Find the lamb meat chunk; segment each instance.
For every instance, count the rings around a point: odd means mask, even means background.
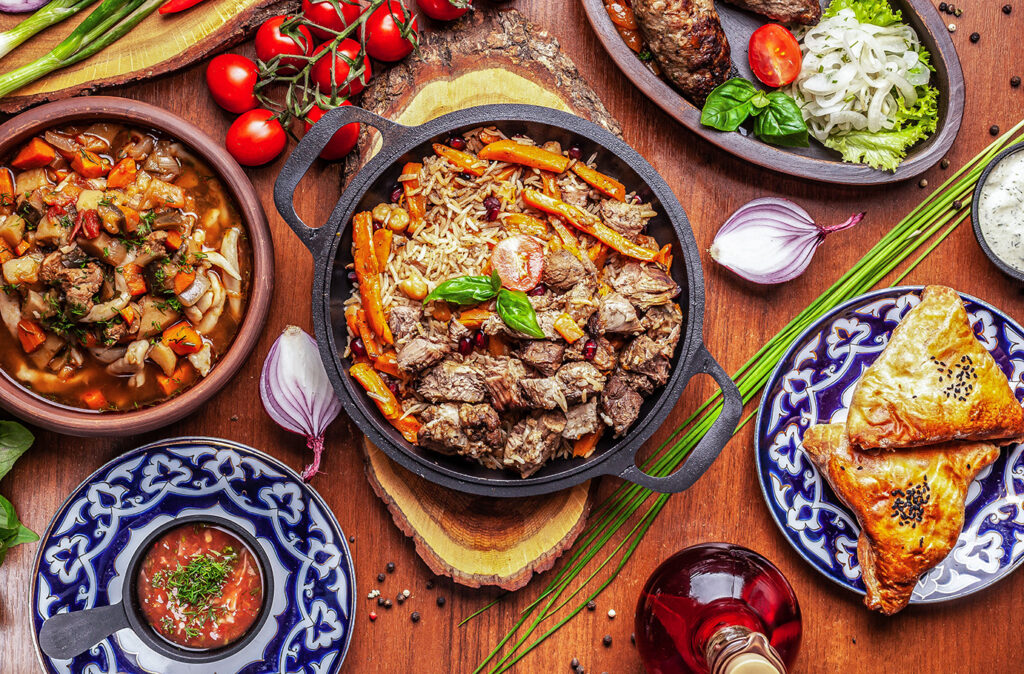
[[[429,407],[419,415],[423,424],[417,434],[419,444],[440,453],[467,457],[493,468],[501,468],[502,453],[506,437],[497,414],[489,405],[483,404],[476,405],[447,403]]]
[[[39,279],[45,283],[59,283],[61,277],[60,273],[64,268],[62,261],[62,254],[58,251],[54,251],[45,256],[40,266],[39,273]]]
[[[450,350],[446,344],[423,337],[417,337],[399,347],[397,354],[397,364],[400,370],[412,374],[417,373],[439,362],[447,356]]]
[[[483,402],[486,391],[483,374],[477,367],[451,359],[447,359],[431,369],[421,377],[416,389],[419,394],[432,402],[446,401],[476,403]]]
[[[564,394],[566,401],[571,404],[583,402],[592,398],[605,389],[606,378],[592,363],[584,361],[578,361],[565,364],[560,368],[555,376]]]
[[[562,412],[535,413],[516,423],[509,435],[504,450],[503,462],[505,466],[519,471],[522,477],[526,478],[538,471],[544,464],[554,456],[561,443],[561,434],[566,426],[566,418]]]
[[[545,377],[553,376],[558,369],[562,365],[565,348],[564,344],[545,340],[527,342],[516,351],[516,355],[525,363],[536,369],[539,373]]]
[[[454,403],[442,403],[444,404],[429,407],[421,412],[420,419],[423,423],[417,433],[417,441],[420,445],[444,454],[459,454],[466,450],[469,444],[469,439],[462,429],[458,405]]]
[[[94,306],[93,297],[99,290],[103,283],[103,274],[99,265],[91,261],[84,268],[77,268],[63,269],[60,273],[60,282],[66,297],[67,306],[74,316],[84,316]]]
[[[661,347],[661,354],[667,358],[671,359],[680,338],[682,326],[682,313],[680,307],[674,303],[651,307],[644,316],[641,323],[648,337]]]
[[[588,278],[572,287],[563,297],[564,311],[572,317],[578,324],[585,325],[590,318],[599,310],[600,302],[597,292],[597,286],[596,282]]]
[[[680,293],[680,288],[666,272],[653,264],[641,264],[635,261],[630,261],[617,265],[606,265],[606,279],[610,286],[617,292],[629,299],[631,303],[639,309],[646,310],[655,305],[667,304]]]
[[[532,295],[528,296],[528,300],[533,308],[535,312],[539,312],[548,310],[559,307],[559,297],[551,292],[547,292],[537,295]]]
[[[518,339],[526,339],[530,338],[529,336],[509,328],[505,322],[495,313],[487,317],[482,324],[481,329],[487,336],[500,336]]]
[[[496,357],[485,356],[474,354],[470,362],[479,367],[484,375],[484,382],[492,405],[499,411],[522,406],[522,402],[519,394],[518,381],[527,378],[527,369],[519,359],[502,356]]]
[[[387,318],[387,322],[396,344],[401,344],[418,335],[420,331],[420,324],[423,312],[421,307],[410,305],[395,305],[391,309]]]
[[[642,331],[642,326],[632,303],[623,295],[616,292],[611,292],[600,298],[597,311],[593,314],[588,322],[588,327],[591,332],[597,335],[602,335],[606,333],[621,333],[632,334]]]
[[[602,427],[598,415],[598,400],[594,397],[585,403],[571,407],[566,414],[566,426],[562,433],[562,437],[572,440],[576,440],[585,435],[596,432]]]
[[[457,348],[461,338],[471,336],[472,331],[455,318],[453,318],[449,321],[447,331],[448,335],[448,339],[454,348]]]
[[[605,423],[613,428],[615,437],[622,437],[637,419],[643,400],[642,396],[629,386],[617,371],[609,380],[601,397],[601,418]]]
[[[816,0],[726,0],[731,4],[739,7],[765,16],[781,23],[792,24],[814,25],[818,23],[821,17],[822,11],[821,3]]]
[[[545,378],[533,378],[523,379],[518,382],[518,393],[525,406],[535,409],[551,410],[557,408],[566,410],[568,406],[564,393],[557,379],[550,377]]]
[[[144,267],[151,262],[155,260],[167,257],[168,251],[166,245],[166,241],[169,235],[167,231],[153,231],[148,234],[142,244],[137,251],[134,263]]]
[[[650,210],[650,206],[633,204],[605,198],[600,204],[599,209],[600,216],[605,224],[621,234],[626,238],[632,241],[645,229],[648,218],[643,215]]]
[[[543,283],[548,287],[558,291],[567,291],[586,277],[586,271],[582,263],[571,253],[563,248],[549,254],[545,261],[543,276]]]
[[[639,372],[628,371],[620,369],[617,374],[628,386],[643,396],[647,396],[653,393],[656,387],[653,381],[647,376]]]
[[[459,418],[464,432],[471,442],[480,443],[491,449],[500,449],[505,445],[506,435],[501,425],[501,420],[496,410],[490,404],[482,403],[480,404],[462,404],[459,408]]]
[[[575,342],[566,349],[565,356],[566,361],[582,361],[586,359],[584,353],[585,347],[588,341],[592,340],[596,343],[597,347],[594,357],[590,361],[597,369],[603,372],[609,372],[615,369],[618,361],[618,355],[610,341],[602,336],[592,337],[588,335]]]
[[[670,362],[662,353],[662,346],[644,334],[633,340],[624,350],[621,356],[620,363],[624,370],[641,373],[651,379],[656,386],[662,386],[667,382],[670,374]]]

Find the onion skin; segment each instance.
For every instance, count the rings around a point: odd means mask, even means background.
[[[0,0],[0,12],[13,14],[20,13],[25,13],[37,10],[50,2],[50,0]]]
[[[714,260],[742,278],[758,284],[776,284],[791,280],[801,275],[809,265],[815,251],[828,234],[855,226],[863,219],[864,213],[855,214],[841,224],[825,227],[816,224],[805,210],[788,200],[775,198],[760,198],[740,207],[719,230],[709,251]]]

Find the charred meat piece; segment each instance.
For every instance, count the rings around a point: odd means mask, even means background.
[[[476,356],[471,362],[479,367],[483,373],[485,383],[491,402],[496,409],[500,411],[522,406],[518,388],[518,381],[527,378],[526,368],[520,360],[503,356],[498,357],[482,356]]]
[[[561,387],[567,402],[573,404],[583,402],[592,398],[604,390],[606,378],[594,365],[586,361],[570,362],[560,368],[555,377]]]
[[[651,307],[640,322],[648,335],[654,342],[660,346],[662,355],[669,359],[673,356],[681,334],[682,322],[682,312],[678,305],[673,303]]]
[[[655,388],[654,382],[647,376],[639,372],[628,371],[620,369],[617,374],[622,381],[635,391],[643,396],[647,396],[653,393]]]
[[[596,351],[590,361],[597,369],[603,372],[614,370],[618,361],[618,355],[614,347],[609,340],[602,336],[594,337],[587,336],[576,341],[566,349],[565,359],[569,361],[579,361],[586,360],[585,353],[587,344],[592,338],[596,345]]]
[[[602,335],[606,333],[623,333],[632,334],[642,331],[642,326],[632,303],[624,295],[612,291],[600,299],[598,309],[591,317],[588,323],[589,330],[596,335]]]
[[[523,379],[518,382],[518,394],[526,407],[537,409],[551,410],[557,408],[566,410],[568,406],[564,392],[558,380],[552,376],[545,378],[535,378]]]
[[[565,350],[564,344],[545,340],[527,342],[517,350],[516,355],[525,363],[536,369],[539,373],[545,377],[553,376],[562,364]]]
[[[478,403],[483,401],[486,393],[483,374],[478,368],[452,359],[443,361],[423,375],[416,387],[416,391],[422,396],[432,402],[451,401],[457,402]]]
[[[543,283],[550,288],[560,291],[566,291],[578,283],[586,277],[586,271],[582,263],[571,253],[563,248],[548,255],[545,261],[543,276]]]
[[[624,435],[636,420],[639,415],[643,399],[640,394],[633,390],[619,374],[615,372],[609,380],[601,397],[601,416],[603,421],[613,428],[615,437],[620,437]]]
[[[630,300],[637,309],[646,310],[652,306],[670,303],[680,292],[680,288],[666,272],[654,265],[628,261],[617,265],[607,264],[606,279],[610,286],[616,291]]]
[[[726,0],[731,4],[750,11],[767,17],[782,23],[791,24],[814,25],[818,23],[821,17],[822,9],[819,0]]]
[[[598,415],[598,400],[594,398],[585,403],[570,408],[566,414],[566,426],[562,433],[562,437],[572,440],[578,439],[584,435],[596,432],[602,427]]]
[[[401,344],[419,334],[421,321],[423,312],[421,307],[410,305],[395,305],[391,309],[387,318],[387,322],[396,343]]]
[[[450,349],[446,344],[423,337],[417,337],[399,347],[397,354],[397,365],[401,371],[413,374],[417,373],[439,362],[449,353]]]
[[[625,348],[620,359],[620,365],[624,370],[641,373],[649,378],[658,386],[664,385],[668,380],[670,373],[670,364],[668,358],[662,354],[662,347],[646,335],[640,335]]]
[[[490,404],[462,404],[459,408],[459,419],[466,434],[470,441],[482,443],[492,449],[499,449],[504,446],[506,439],[505,434],[501,427],[501,420],[497,412]]]
[[[728,77],[731,66],[729,45],[712,0],[634,0],[632,6],[642,33],[652,53],[668,79],[678,87],[687,98],[698,105],[702,105],[708,94]]]
[[[628,239],[633,240],[643,231],[649,218],[644,217],[644,213],[650,210],[650,206],[632,204],[610,199],[601,201],[599,212],[605,224],[618,232]]]
[[[560,412],[534,413],[518,422],[510,433],[504,449],[504,466],[520,471],[522,477],[527,478],[541,468],[556,452],[561,442],[561,434],[566,426],[565,414]]]

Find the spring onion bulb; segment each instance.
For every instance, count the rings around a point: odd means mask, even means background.
[[[341,410],[341,404],[333,389],[319,355],[316,341],[302,329],[289,324],[276,340],[264,362],[259,385],[261,399],[267,412],[273,420],[287,430],[307,437],[307,446],[314,451],[313,462],[302,471],[302,478],[307,481],[318,472],[324,441],[325,431]]]
[[[7,0],[0,3],[0,11],[9,12],[29,11],[39,8],[36,12],[10,29],[0,33],[0,57],[4,56],[24,42],[46,28],[62,21],[75,14],[94,2],[96,0],[51,0],[50,2],[34,0],[28,0],[24,2],[17,0]],[[22,7],[22,9],[13,9],[13,7]]]
[[[759,198],[739,208],[726,222],[718,232],[709,251],[714,260],[743,278],[759,284],[773,284],[792,280],[804,272],[812,259],[814,252],[828,234],[855,226],[863,219],[864,213],[855,214],[839,225],[824,227],[815,223],[806,211],[789,200],[775,198]]]

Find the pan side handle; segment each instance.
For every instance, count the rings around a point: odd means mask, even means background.
[[[299,183],[336,132],[346,125],[355,122],[369,125],[379,130],[386,147],[399,137],[401,131],[407,128],[361,108],[352,106],[341,106],[330,110],[306,133],[289,157],[275,182],[274,191],[274,202],[279,213],[304,244],[316,255],[320,229],[310,227],[299,217],[294,207],[294,195]]]
[[[681,467],[672,474],[665,476],[652,476],[637,466],[631,457],[629,465],[618,474],[621,478],[656,492],[665,493],[677,493],[690,488],[711,465],[732,437],[743,410],[743,401],[735,384],[718,362],[710,354],[702,344],[697,356],[699,364],[694,373],[706,373],[713,377],[721,389],[724,402],[722,409],[710,428],[690,453]]]

